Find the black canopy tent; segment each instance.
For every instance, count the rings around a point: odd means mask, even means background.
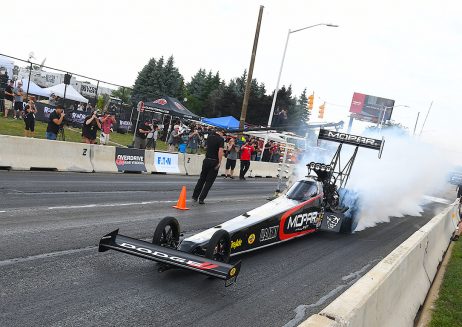
[[[144,102],[144,110],[163,114],[167,114],[176,117],[200,121],[200,117],[196,115],[190,111],[183,105],[182,105],[178,99],[167,96],[164,96],[152,102]]]
[[[175,98],[167,96],[164,96],[154,101],[148,102],[143,103],[143,111],[146,112],[157,113],[162,114],[162,123],[164,126],[165,115],[170,115],[170,119],[167,130],[164,129],[164,132],[161,139],[165,140],[167,135],[170,131],[172,122],[172,118],[175,117],[192,120],[199,121],[202,119],[190,111]],[[140,113],[139,111],[135,126],[135,132],[137,128],[140,116]],[[134,134],[134,140],[135,138],[136,131]]]

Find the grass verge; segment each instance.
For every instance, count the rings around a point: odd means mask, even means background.
[[[11,118],[4,118],[2,115],[0,118],[0,134],[6,135],[17,136],[24,136],[24,129],[25,125],[23,120],[19,119],[15,120]],[[121,144],[119,145],[125,146],[132,144],[133,134],[121,134],[116,132],[112,132],[109,140],[113,141],[112,145]],[[65,135],[66,141],[73,142],[82,143],[81,128],[74,128],[65,126]],[[42,122],[36,121],[35,126],[35,138],[44,139],[47,126],[47,124]],[[157,144],[156,149],[165,151],[167,147],[166,143],[162,141],[158,141]],[[99,141],[99,133],[98,131],[97,141]]]
[[[432,315],[430,326],[433,327],[449,327],[462,326],[462,239],[454,243],[453,251],[449,262],[447,268],[439,294],[439,296],[435,304],[435,308]]]

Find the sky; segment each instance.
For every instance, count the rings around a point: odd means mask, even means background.
[[[132,86],[139,72],[150,58],[174,56],[176,65],[187,82],[200,68],[220,72],[221,77],[227,81],[240,75],[249,65],[260,4],[264,6],[263,16],[253,77],[265,84],[269,94],[275,87],[288,31],[320,23],[338,24],[338,28],[319,26],[290,34],[280,85],[291,85],[296,96],[306,88],[308,93],[315,92],[315,109],[326,100],[325,121],[348,121],[348,113],[353,91],[396,100],[392,118],[413,130],[419,112],[418,135],[431,103],[432,107],[421,136],[422,140],[442,146],[462,163],[461,131],[462,113],[462,5],[456,1],[410,0],[406,1],[344,0],[281,1],[273,0],[156,1],[82,0],[78,1],[24,0],[10,2],[2,17],[3,26],[9,26],[8,42],[1,42],[0,53],[26,59],[32,50],[39,63],[46,57],[46,65],[126,86]],[[367,125],[356,121],[353,130],[358,132]]]

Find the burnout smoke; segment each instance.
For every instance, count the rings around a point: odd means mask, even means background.
[[[423,211],[424,195],[433,193],[445,185],[447,173],[450,165],[444,152],[431,145],[423,143],[416,138],[405,135],[398,129],[387,129],[382,132],[386,141],[381,160],[377,156],[377,151],[361,148],[359,149],[348,183],[346,187],[348,191],[342,196],[344,204],[350,207],[347,215],[353,213],[354,218],[353,227],[356,232],[383,222],[389,222],[391,217],[402,217],[406,215],[419,216]],[[302,177],[302,171],[306,175],[306,163],[313,161],[318,162],[329,163],[335,150],[329,148],[328,150],[314,151],[308,151],[303,160],[303,167],[299,166],[297,170],[298,177]],[[342,152],[342,166],[350,158],[354,146],[344,145]],[[373,133],[366,136],[378,139],[382,137]]]
[[[390,217],[402,217],[406,215],[420,215],[423,211],[422,205],[424,201],[423,196],[429,192],[433,193],[444,185],[449,165],[443,152],[432,146],[424,143],[415,138],[402,134],[398,129],[383,130],[386,142],[382,158],[378,160],[376,152],[360,149],[347,187],[358,195],[354,225],[356,232],[383,222],[389,222]],[[347,203],[356,199],[346,198]],[[369,136],[379,138],[376,134]]]

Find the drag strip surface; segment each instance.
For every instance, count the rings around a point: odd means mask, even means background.
[[[264,203],[276,187],[276,179],[225,180],[218,178],[203,206],[187,202],[191,210],[179,211],[171,208],[178,198],[181,186],[186,185],[190,197],[197,177],[153,175],[101,174],[82,174],[47,172],[0,172],[0,326],[183,326],[293,326],[312,313],[318,312],[445,206],[441,198],[450,200],[452,190],[443,195],[434,195],[436,200],[428,204],[422,217],[393,218],[391,222],[350,235],[335,234],[322,232],[233,258],[242,261],[242,269],[237,284],[225,289],[223,281],[210,279],[192,272],[179,270],[156,273],[156,263],[112,251],[98,253],[96,246],[101,236],[117,228],[122,234],[146,240],[151,237],[157,222],[163,217],[170,215],[177,217],[184,233],[188,235],[218,224]]]

